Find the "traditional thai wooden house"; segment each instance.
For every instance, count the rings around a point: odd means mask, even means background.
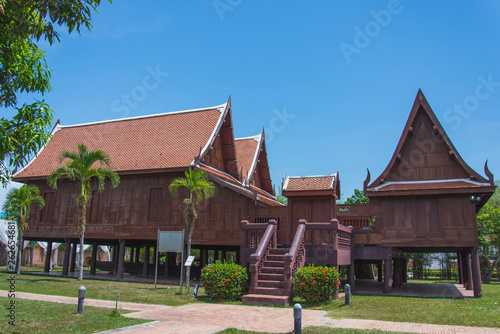
[[[77,244],[75,194],[79,193],[77,184],[64,179],[55,190],[48,186],[46,179],[50,172],[59,165],[58,156],[62,150],[75,150],[77,143],[84,142],[90,150],[102,149],[111,156],[111,166],[121,177],[121,184],[115,190],[108,186],[100,194],[94,186],[88,210],[88,222],[84,242],[94,245],[109,245],[115,248],[114,268],[118,278],[123,277],[125,248],[131,254],[127,267],[130,271],[147,275],[150,270],[149,249],[156,246],[157,231],[177,231],[185,228],[182,201],[187,195],[187,191],[180,189],[177,197],[172,197],[167,187],[174,178],[183,176],[183,172],[190,166],[204,170],[216,185],[215,195],[205,203],[200,210],[192,238],[193,248],[200,250],[200,257],[196,262],[199,268],[208,262],[209,253],[213,259],[224,259],[228,251],[239,261],[242,234],[239,221],[249,219],[257,223],[267,221],[271,217],[280,221],[281,227],[286,232],[286,207],[275,200],[268,165],[264,133],[253,137],[234,139],[230,98],[227,103],[215,107],[67,126],[57,124],[52,133],[52,138],[31,162],[14,176],[14,181],[38,185],[47,205],[43,209],[33,206],[31,215],[30,230],[25,233],[25,239],[72,244]],[[75,248],[66,247],[63,274],[75,269]],[[176,270],[175,256],[169,260],[167,256],[167,269]],[[139,265],[139,254],[142,250],[147,258]],[[270,217],[270,208],[276,208]],[[94,274],[96,269],[94,264],[91,269]]]
[[[250,292],[243,301],[285,304],[291,294],[293,274],[306,263],[347,266],[349,283],[355,290],[355,276],[362,277],[361,267],[374,264],[378,266],[379,277],[385,293],[406,281],[406,254],[412,252],[457,252],[459,260],[460,281],[478,297],[482,296],[477,248],[478,240],[475,214],[495,191],[493,176],[485,165],[486,179],[468,166],[458,153],[421,92],[419,90],[400,140],[392,158],[384,172],[370,184],[370,172],[364,183],[364,190],[370,200],[369,204],[337,205],[340,195],[339,174],[299,177],[287,176],[282,184],[283,194],[289,198],[287,207],[276,201],[269,172],[264,134],[235,140],[232,127],[231,101],[216,107],[70,126],[56,125],[51,140],[25,168],[15,175],[15,180],[35,184],[41,189],[47,204],[43,210],[33,207],[29,231],[25,235],[26,239],[76,244],[76,210],[73,196],[77,190],[75,183],[63,181],[56,191],[46,185],[46,176],[58,165],[57,156],[62,149],[75,149],[78,142],[84,142],[91,149],[103,149],[111,155],[112,167],[122,177],[121,185],[115,189],[106,188],[103,193],[93,192],[88,211],[87,243],[115,246],[114,264],[118,278],[123,277],[124,249],[130,247],[137,271],[148,274],[148,259],[139,264],[139,250],[154,247],[158,230],[182,230],[184,226],[182,215],[184,193],[172,198],[167,186],[190,166],[204,170],[216,185],[216,194],[201,208],[193,237],[193,247],[200,250],[200,266],[207,264],[210,251],[224,259],[227,252],[234,252],[236,259],[249,269],[251,276]],[[66,247],[63,275],[74,269],[75,246],[72,255]],[[172,269],[167,258],[167,268]]]

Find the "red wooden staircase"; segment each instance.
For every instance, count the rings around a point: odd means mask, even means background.
[[[242,265],[249,264],[249,268],[251,280],[249,294],[243,297],[243,303],[248,303],[266,305],[287,305],[292,294],[293,278],[297,270],[303,267],[306,262],[306,251],[315,256],[307,258],[307,262],[325,265],[350,265],[352,241],[352,229],[344,227],[336,220],[326,223],[308,223],[301,219],[290,248],[279,248],[277,244],[277,224],[275,220],[270,220],[268,224],[251,224],[247,221],[242,221],[243,238],[241,250]]]

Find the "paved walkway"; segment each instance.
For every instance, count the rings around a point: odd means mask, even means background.
[[[226,328],[236,328],[254,331],[278,333],[290,333],[293,329],[293,309],[249,306],[241,306],[218,304],[190,304],[178,307],[173,307],[158,305],[119,302],[119,307],[125,310],[134,310],[139,312],[126,314],[126,317],[157,320],[154,322],[136,326],[109,331],[102,333],[136,334],[149,333],[215,333]],[[423,324],[351,319],[345,319],[337,320],[326,317],[326,311],[308,310],[303,310],[302,326],[325,326],[341,328],[373,329],[387,331],[414,333],[500,333],[500,329],[488,328]],[[77,298],[16,292],[16,298],[47,301],[71,304],[77,304]],[[115,308],[115,302],[92,299],[86,299],[84,305],[111,308]],[[7,297],[7,291],[0,290],[0,296]]]

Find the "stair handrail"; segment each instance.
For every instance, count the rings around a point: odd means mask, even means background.
[[[304,266],[305,260],[306,259],[305,252],[305,242],[306,220],[301,219],[298,226],[291,246],[289,252],[284,255],[285,265],[284,263],[285,285],[285,290],[287,294],[291,293],[293,282],[293,277],[296,271],[297,270]]]
[[[263,236],[255,253],[250,256],[250,263],[249,270],[251,274],[251,287],[253,288],[257,287],[258,283],[258,275],[263,262],[262,260],[266,257],[269,252],[269,249],[273,248],[277,246],[277,239],[276,230],[277,224],[276,220],[270,220],[267,226]]]

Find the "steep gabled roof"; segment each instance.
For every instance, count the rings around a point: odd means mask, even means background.
[[[383,192],[413,191],[462,189],[494,186],[493,177],[485,165],[486,173],[490,179],[485,178],[470,168],[462,158],[447,135],[428,103],[421,90],[419,90],[399,142],[391,160],[382,174],[368,186],[369,180],[369,172],[364,187],[366,192],[372,195]]]
[[[282,186],[282,191],[284,196],[296,196],[319,195],[332,195],[339,198],[340,194],[339,173],[337,172],[336,174],[311,176],[286,176]]]
[[[224,171],[229,174],[238,179],[241,178],[236,155],[235,143],[232,119],[232,110],[231,97],[229,97],[228,101],[225,105],[221,116],[221,120],[214,129],[211,137],[195,160],[198,161],[203,161],[206,156],[214,144],[217,137],[221,137],[222,152],[222,156],[224,167]]]
[[[239,165],[241,169],[243,184],[248,187],[257,176],[258,182],[254,184],[260,188],[271,194],[274,194],[267,157],[267,151],[265,143],[265,134],[263,129],[261,134],[255,136],[236,139],[236,149]]]
[[[57,125],[54,130],[52,138],[31,162],[14,176],[14,180],[19,181],[36,178],[44,178],[55,168],[59,166],[58,157],[62,150],[76,150],[78,142],[84,142],[89,150],[102,149],[111,156],[111,168],[118,172],[136,172],[187,167],[200,152],[200,147],[208,147],[213,138],[218,135],[228,114],[227,103],[214,107],[181,111],[113,120],[66,126]]]

